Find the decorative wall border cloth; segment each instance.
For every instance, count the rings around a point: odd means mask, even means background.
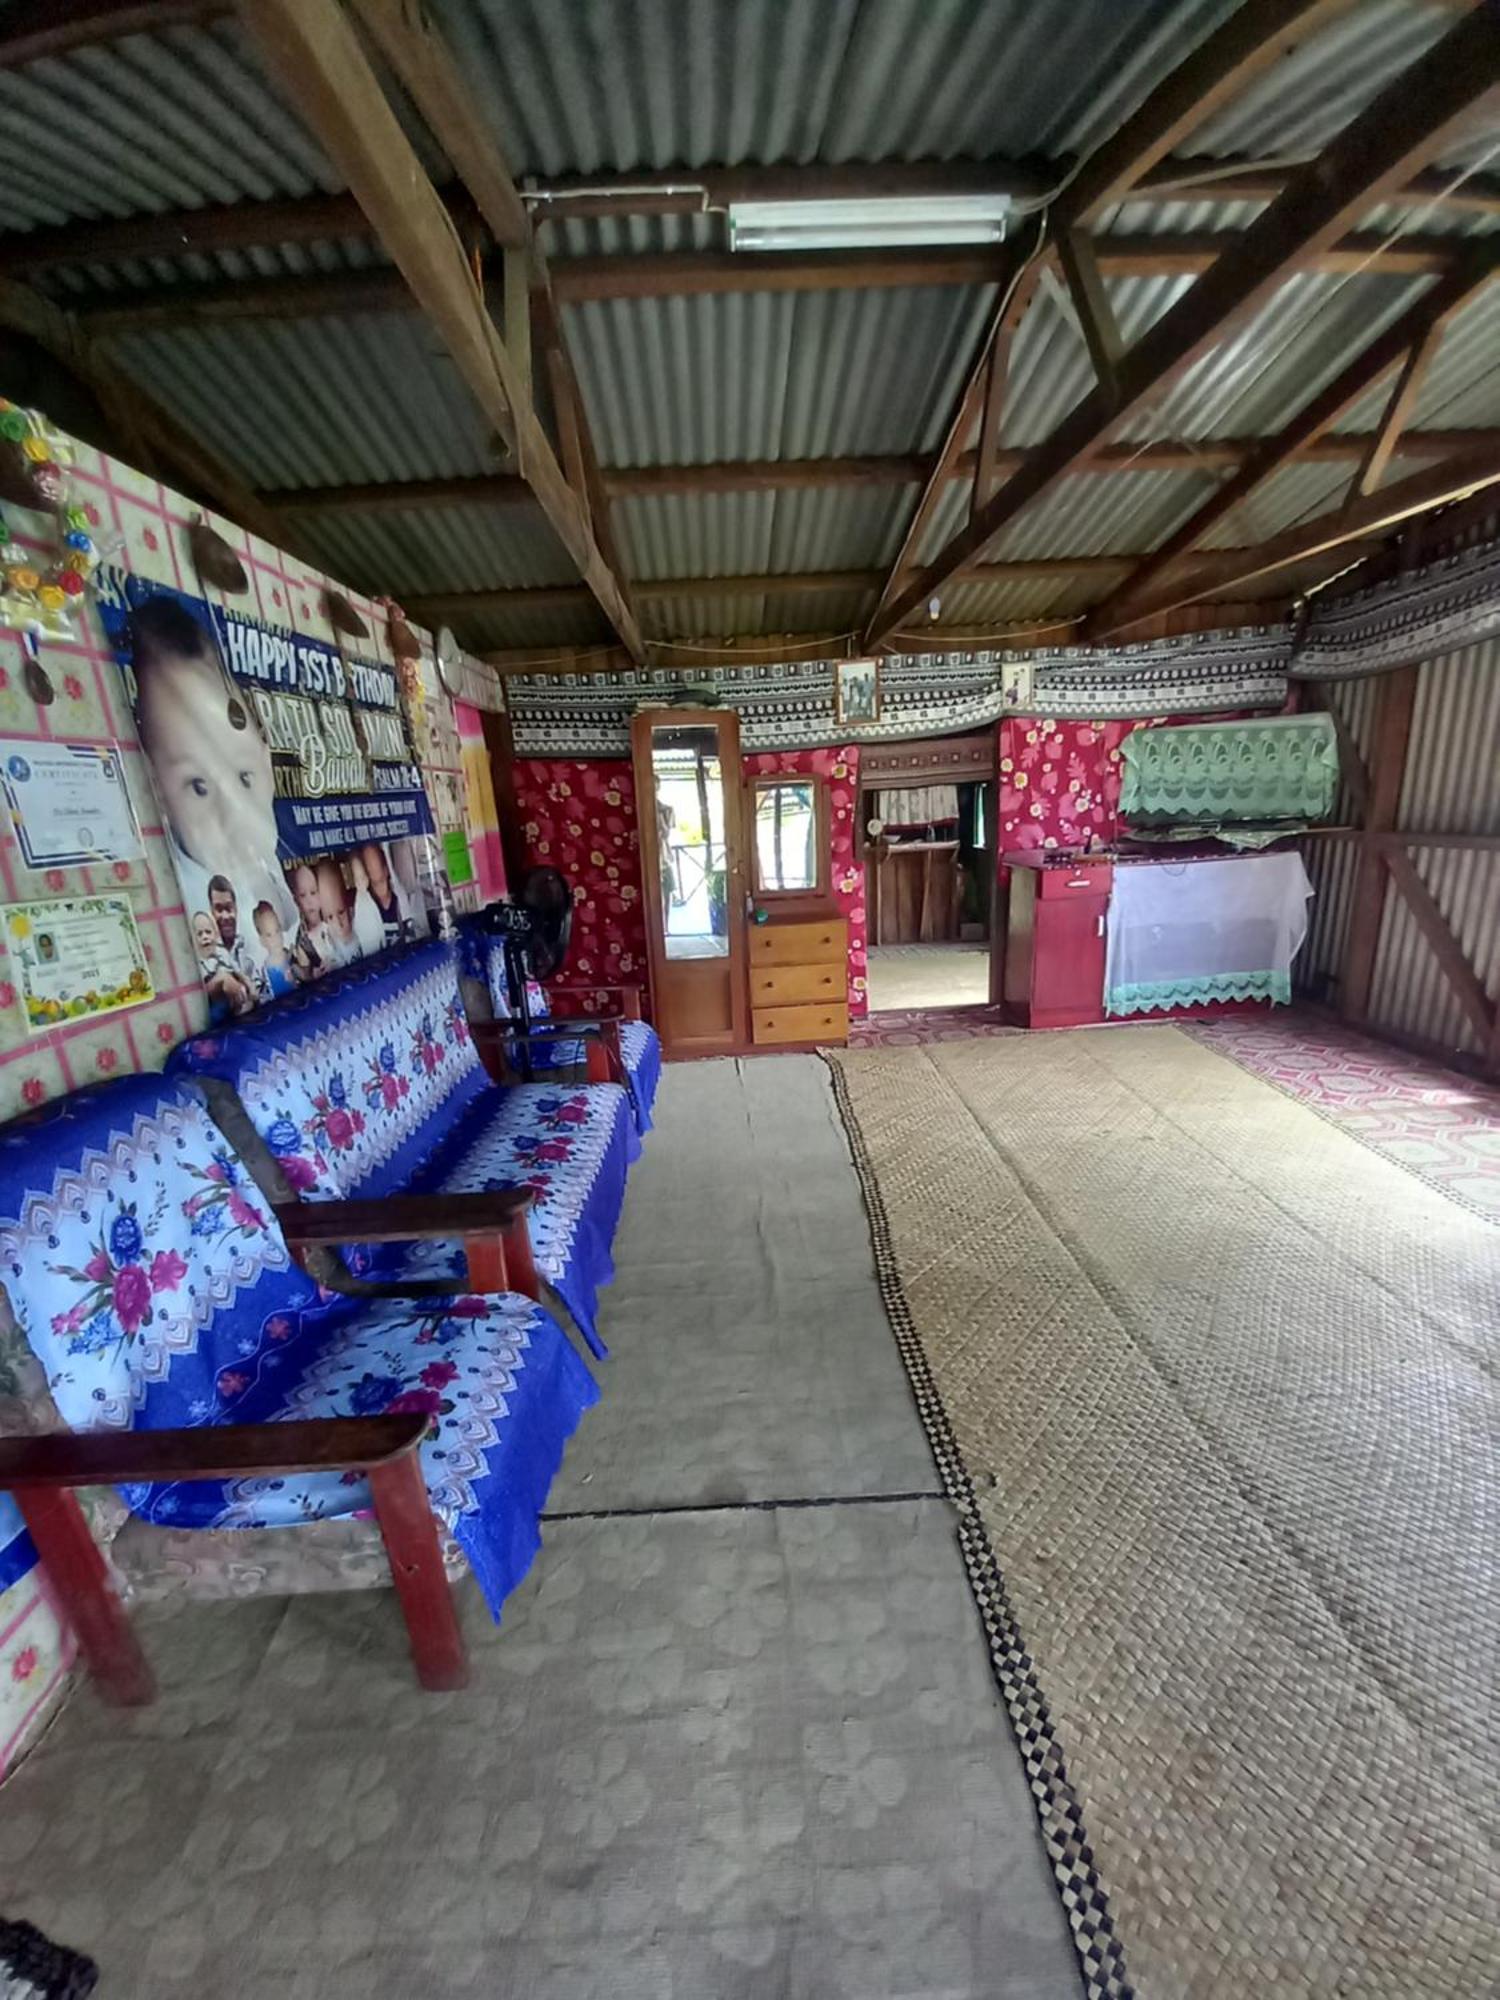
[[[984,650],[892,655],[883,663],[881,720],[857,731],[863,743],[976,729],[1014,712],[1095,720],[1280,708],[1294,679],[1351,677],[1411,663],[1500,633],[1500,541],[1492,541],[1347,598],[1318,598],[1299,634],[1290,621],[1109,648],[1066,647],[1014,652]],[[637,708],[700,698],[704,689],[739,712],[746,752],[835,744],[850,733],[835,721],[833,701],[834,661],[821,660],[703,669],[654,669],[508,677],[505,683],[519,756],[621,758],[629,753],[629,720]]]

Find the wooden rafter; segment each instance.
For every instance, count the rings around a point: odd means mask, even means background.
[[[943,481],[949,475],[944,456],[957,448],[972,425],[981,379],[993,374],[992,357],[1003,333],[1012,334],[1028,306],[1039,269],[1039,253],[1049,232],[1061,264],[1098,377],[1098,394],[1108,405],[1119,401],[1120,340],[1094,248],[1082,237],[1083,226],[1105,200],[1118,200],[1218,104],[1281,51],[1298,24],[1330,18],[1339,0],[1267,0],[1250,26],[1245,9],[1212,35],[1159,84],[1092,157],[1080,163],[1040,223],[1029,267],[1020,267],[1010,279],[1012,293],[983,340],[938,459],[863,638],[869,646],[890,633],[901,620],[891,612],[896,598],[910,611],[919,599],[921,584],[906,581]],[[995,504],[991,465],[980,461],[969,517],[970,532]]]
[[[1153,593],[1136,600],[1122,629],[1286,569],[1328,555],[1349,561],[1348,544],[1375,542],[1410,520],[1500,485],[1500,449],[1493,445],[1437,464],[1360,500],[1304,522],[1256,547],[1231,552],[1208,551]]]
[[[18,68],[37,61],[62,58],[88,47],[136,33],[157,33],[176,26],[201,25],[230,11],[229,0],[11,0],[0,19],[0,69]]]
[[[1014,475],[923,572],[886,606],[864,637],[868,645],[888,639],[936,591],[978,559],[1002,529],[1094,454],[1119,424],[1136,413],[1276,292],[1292,270],[1336,241],[1357,217],[1444,149],[1485,99],[1500,88],[1500,8],[1487,6],[1465,16],[1398,80],[1387,88],[1284,191],[1181,299],[1134,344],[1120,365],[1116,400],[1096,389],[1080,403],[1030,464]]]
[[[951,414],[939,451],[931,462],[921,492],[892,565],[882,581],[877,607],[898,589],[918,559],[918,553],[949,481],[958,475],[966,457],[965,445],[977,422],[980,428],[979,446],[973,456],[974,482],[991,480],[998,451],[998,435],[1011,339],[1030,305],[1039,272],[1040,226],[1029,248],[1012,246],[1008,271],[1000,299],[983,336],[962,391]]]
[[[993,285],[1004,280],[1010,267],[1005,248],[958,246],[944,248],[780,253],[678,252],[555,259],[550,265],[552,290],[559,303],[756,293]],[[77,310],[96,336],[117,336],[206,320],[285,319],[358,312],[410,311],[412,298],[397,272],[375,268],[122,288],[81,301]],[[1093,246],[1098,268],[1109,276],[1194,275],[1206,272],[1243,241],[1243,231],[1178,235],[1096,237]],[[1394,239],[1358,231],[1288,264],[1288,270],[1312,268],[1331,273],[1360,271],[1376,263],[1385,276],[1436,275],[1451,269],[1459,241],[1452,236],[1413,234]],[[0,268],[24,274],[33,268],[17,243],[0,256]],[[500,291],[500,267],[493,257],[485,261],[486,278]]]
[[[921,486],[930,472],[930,459],[911,455],[737,461],[603,468],[600,478],[610,499],[745,492]],[[499,506],[529,504],[533,498],[525,482],[515,475],[489,474],[418,480],[281,488],[261,492],[262,504],[286,513],[304,515],[352,510],[401,512],[450,505]],[[1220,437],[1105,446],[1082,470],[1100,477],[1127,471],[1197,472],[1238,469],[1262,447],[1262,440]],[[1401,456],[1440,459],[1500,441],[1500,430],[1407,431],[1401,439]],[[1369,434],[1339,433],[1317,438],[1299,454],[1307,460],[1356,466],[1369,446]],[[1036,448],[1000,447],[995,453],[992,477],[1001,478],[1024,464]],[[954,479],[973,480],[979,471],[977,448],[961,452],[951,472]]]
[[[1067,189],[1067,226],[1080,226],[1101,208],[1122,199],[1185,138],[1299,44],[1348,10],[1352,0],[1258,0],[1254,6],[1241,6],[1180,63],[1096,151],[1082,163]]]
[[[505,344],[525,399],[532,403],[532,318],[540,328],[567,483],[633,621],[629,590],[615,541],[586,410],[574,375],[546,261],[500,145],[446,45],[421,9],[407,0],[351,0],[357,12],[446,153],[494,241],[502,246]]]
[[[450,218],[403,130],[338,0],[242,0],[241,9],[272,71],[358,199],[377,234],[494,430],[513,448],[518,468],[611,624],[636,657],[643,651],[637,620],[591,529],[586,506],[567,484],[513,357],[496,330]],[[421,88],[396,61],[414,95],[436,90],[429,71],[421,72]],[[488,184],[470,192],[481,202],[492,189]]]
[[[764,595],[773,596],[872,594],[883,584],[886,574],[882,569],[849,569],[777,572],[690,578],[638,579],[633,588],[642,602],[666,605]],[[484,589],[411,595],[403,600],[408,610],[427,619],[455,620],[469,614],[512,610],[549,611],[587,607],[589,593],[573,584],[533,587]],[[975,566],[968,580],[977,585],[1025,582],[1069,577],[1112,579],[1133,560],[1129,555],[1064,554],[1056,556],[1014,559]],[[1242,560],[1246,552],[1226,549],[1215,556],[1228,574]],[[1372,554],[1379,544],[1369,540],[1356,546]]]
[[[535,223],[648,214],[701,214],[739,200],[905,197],[939,193],[1006,193],[1033,200],[1064,183],[1074,163],[1066,158],[1040,164],[1007,161],[879,163],[865,166],[742,167],[564,177],[530,183],[522,192]],[[227,203],[0,233],[0,272],[23,274],[55,267],[368,236],[368,222],[352,194],[321,194]],[[1195,195],[1229,201],[1273,200],[1288,183],[1292,169],[1237,164],[1214,158],[1161,160],[1132,191],[1132,202],[1178,200]],[[10,26],[18,17],[13,7],[0,31],[0,67],[17,66],[45,48],[33,35],[80,35],[94,41],[116,31],[108,23],[134,14],[156,29],[172,16],[159,0],[131,0],[121,9],[91,3],[74,10],[72,22],[53,0],[37,0],[26,32]],[[1500,215],[1500,178],[1425,170],[1385,197],[1390,204],[1423,209],[1438,205],[1477,215]],[[196,20],[219,10],[180,0],[178,18]]]
[[[1231,478],[1214,491],[1139,567],[1114,594],[1091,613],[1087,628],[1089,638],[1101,640],[1130,623],[1132,610],[1175,565],[1289,462],[1341,442],[1328,436],[1331,426],[1439,327],[1444,327],[1500,270],[1500,253],[1481,244],[1468,252],[1459,265],[1388,327],[1275,435],[1256,446]],[[1380,432],[1358,441],[1357,452],[1361,458],[1380,438]]]
[[[1376,491],[1396,450],[1444,334],[1445,321],[1431,321],[1406,354],[1377,427],[1347,491],[1350,504]]]
[[[1111,398],[1118,394],[1117,370],[1125,348],[1100,271],[1095,240],[1080,226],[1061,231],[1054,246],[1072,310],[1081,331],[1100,389]]]

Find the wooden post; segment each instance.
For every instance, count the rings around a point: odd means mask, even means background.
[[[1369,766],[1369,788],[1360,842],[1360,857],[1340,985],[1340,1010],[1345,1020],[1362,1021],[1367,1014],[1385,899],[1387,872],[1378,837],[1395,826],[1416,697],[1418,668],[1406,667],[1387,676],[1381,687],[1374,744]]]
[[[153,1702],[156,1693],[153,1673],[138,1642],[73,1490],[38,1486],[17,1486],[14,1490],[20,1512],[103,1700],[115,1706],[143,1706]]]
[[[419,1452],[412,1451],[397,1459],[368,1469],[373,1503],[387,1552],[393,1583],[405,1618],[413,1662],[421,1685],[430,1691],[461,1690],[469,1681],[469,1666],[422,1471]]]

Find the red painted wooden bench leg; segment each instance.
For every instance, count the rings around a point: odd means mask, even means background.
[[[37,1486],[19,1486],[13,1490],[23,1518],[102,1699],[113,1705],[138,1706],[150,1704],[157,1694],[153,1673],[136,1637],[75,1494],[68,1490]]]
[[[585,1071],[586,1081],[592,1084],[607,1083],[612,1080],[609,1053],[602,1040],[592,1036],[587,1039],[585,1046]]]
[[[452,1691],[466,1686],[470,1677],[467,1655],[443,1561],[439,1539],[417,1453],[411,1451],[401,1458],[369,1470],[374,1505],[408,1632],[413,1661],[422,1687],[431,1691]]]

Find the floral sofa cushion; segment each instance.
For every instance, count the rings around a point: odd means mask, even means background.
[[[457,986],[457,962],[453,948],[439,941],[365,967],[355,966],[220,1032],[191,1038],[172,1053],[170,1070],[221,1077],[233,1086],[289,1183],[306,1200],[357,1198],[404,1185],[454,1123],[490,1085],[473,1047]]]
[[[202,1106],[183,1090],[150,1075],[58,1101],[45,1117],[0,1130],[0,1270],[17,1320],[42,1366],[58,1413],[72,1429],[193,1424],[247,1414],[278,1384],[306,1329],[329,1312],[314,1285],[295,1268],[264,1201]]]
[[[171,1068],[230,1081],[288,1182],[306,1199],[361,1198],[402,1191],[425,1192],[528,1186],[537,1198],[531,1233],[538,1269],[563,1299],[596,1353],[604,1354],[595,1325],[596,1292],[612,1275],[610,1248],[623,1201],[627,1169],[638,1147],[626,1094],[614,1085],[496,1087],[476,1058],[459,992],[454,948],[437,942],[329,980],[241,1025],[191,1039],[174,1052]],[[346,1256],[356,1273],[388,1280],[433,1276],[461,1281],[462,1258],[453,1246],[348,1246]]]
[[[490,1297],[462,1296],[414,1304],[398,1301],[368,1302],[321,1345],[277,1409],[272,1420],[362,1416],[417,1410],[430,1412],[433,1428],[419,1451],[433,1511],[462,1549],[495,1616],[541,1546],[537,1520],[568,1438],[600,1393],[587,1369],[550,1315],[532,1301],[506,1293]],[[127,1497],[144,1520],[167,1527],[266,1529],[327,1520],[365,1511],[371,1505],[367,1478],[357,1472],[324,1472],[222,1482],[192,1482],[129,1490]]]
[[[58,1412],[73,1429],[174,1427],[423,1409],[434,1421],[421,1456],[434,1509],[465,1553],[495,1614],[537,1549],[536,1517],[566,1440],[598,1390],[555,1321],[537,1304],[514,1295],[433,1297],[416,1306],[326,1296],[293,1265],[275,1218],[202,1105],[178,1082],[144,1075],[61,1100],[44,1118],[0,1130],[0,1269],[16,1319],[43,1365]],[[357,1513],[369,1506],[368,1482],[357,1472],[248,1481],[167,1483],[126,1489],[127,1503],[145,1520],[195,1528],[272,1527]]]

